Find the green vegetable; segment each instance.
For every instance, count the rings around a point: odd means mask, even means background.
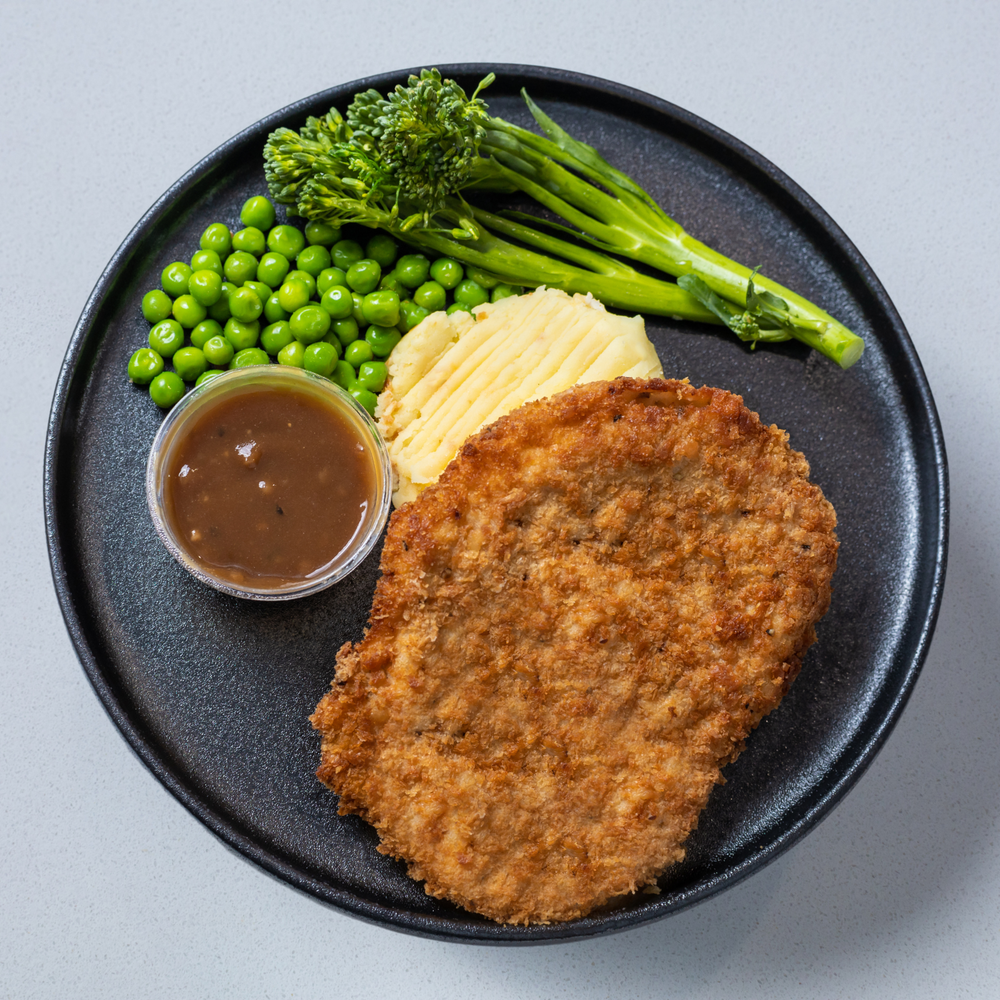
[[[381,266],[373,259],[362,259],[351,264],[346,273],[346,283],[350,289],[364,295],[376,289],[381,278]]]
[[[222,297],[222,279],[220,275],[211,270],[204,269],[194,271],[188,281],[188,292],[197,302],[206,307],[214,305]]]
[[[384,271],[391,267],[397,258],[398,250],[396,242],[390,237],[382,233],[376,233],[367,243],[365,249],[365,257],[376,261]]]
[[[149,382],[149,393],[154,403],[162,409],[169,409],[183,397],[185,389],[182,379],[174,372],[162,372]]]
[[[147,385],[164,370],[164,362],[162,356],[155,350],[148,348],[141,348],[134,352],[127,365],[128,376],[133,383],[139,385]]]
[[[430,266],[430,276],[443,287],[447,290],[454,289],[464,277],[464,270],[459,262],[451,258],[443,257],[434,261]]]
[[[386,358],[400,341],[402,334],[394,327],[376,325],[372,324],[365,333],[365,340],[369,345],[374,356],[380,358]]]
[[[346,272],[337,267],[330,267],[323,270],[318,276],[316,280],[317,286],[317,293],[321,296],[331,287],[339,285],[344,287],[346,280]]]
[[[495,302],[499,301],[504,298],[520,295],[522,291],[518,288],[509,284],[501,283],[495,286],[491,292],[490,301]]]
[[[258,319],[263,312],[263,303],[258,295],[252,288],[242,286],[229,295],[229,306],[232,317],[244,323],[248,323]]]
[[[280,350],[277,356],[278,363],[284,365],[302,368],[304,360],[305,345],[298,340],[294,340]]]
[[[340,230],[323,222],[312,221],[306,224],[304,234],[308,244],[330,247],[340,239]]]
[[[149,322],[156,323],[171,316],[172,304],[170,297],[161,290],[156,289],[148,292],[143,296],[141,309],[144,317]]]
[[[246,281],[255,278],[258,266],[258,261],[253,255],[245,251],[237,250],[228,256],[224,264],[224,275],[227,280],[238,287],[242,286]]]
[[[268,199],[262,196],[255,196],[247,200],[241,210],[240,217],[241,221],[245,227],[250,227],[265,231],[274,226],[276,215],[274,206]]]
[[[345,239],[334,243],[332,250],[332,264],[346,272],[353,263],[364,258],[365,254],[363,249],[356,241]]]
[[[329,251],[321,245],[307,246],[296,258],[296,268],[306,272],[316,279],[325,270],[331,267],[331,256]]]
[[[409,289],[413,289],[424,283],[428,279],[430,265],[427,257],[421,254],[408,254],[400,258],[396,263],[393,273],[399,283]]]
[[[387,379],[387,368],[385,363],[380,361],[372,361],[360,365],[357,374],[357,382],[362,387],[376,393],[381,392]]]
[[[206,359],[210,364],[218,366],[226,366],[232,359],[235,353],[232,345],[223,335],[217,335],[212,337],[204,343],[202,350]]]
[[[353,307],[353,296],[349,289],[341,285],[333,285],[324,292],[321,299],[321,306],[328,312],[332,319],[337,320],[346,319],[352,315]]]
[[[360,335],[360,329],[355,319],[351,316],[336,321],[335,319],[331,326],[332,331],[337,337],[342,346],[346,347],[353,342],[359,339]]]
[[[256,347],[250,347],[237,352],[229,364],[229,369],[236,369],[269,364],[271,360],[264,350]]]
[[[149,348],[163,358],[170,358],[184,344],[184,336],[183,327],[174,319],[165,319],[152,327],[148,336]]]
[[[545,137],[491,116],[477,93],[494,79],[489,75],[470,98],[435,70],[425,70],[384,98],[372,90],[356,95],[344,118],[334,109],[321,119],[309,118],[301,133],[279,128],[265,145],[265,170],[272,195],[307,218],[337,225],[353,222],[386,231],[408,243],[487,272],[489,281],[529,287],[544,284],[571,292],[591,292],[608,306],[727,325],[744,342],[798,338],[847,368],[861,356],[864,341],[818,307],[753,270],[728,259],[691,237],[633,180],[607,163],[593,148],[574,139],[523,95]],[[514,212],[498,215],[470,205],[464,196],[477,190],[523,192],[565,222],[564,226]],[[641,273],[611,254],[627,257],[681,279],[675,284]],[[397,264],[395,274],[407,288],[417,288],[407,278]]]
[[[232,234],[232,245],[234,250],[243,251],[258,257],[263,254],[266,248],[266,242],[264,234],[261,230],[254,227],[249,227]]]
[[[280,225],[270,229],[267,239],[267,248],[273,252],[280,253],[290,260],[296,258],[306,245],[305,238],[301,231],[290,225]]]
[[[206,319],[193,328],[190,335],[190,339],[193,346],[203,350],[206,343],[213,337],[217,336],[221,337],[223,333],[223,329],[217,321],[210,319]]]
[[[173,301],[172,311],[174,319],[185,329],[192,329],[207,317],[207,308],[190,294],[183,294]]]
[[[372,416],[374,416],[377,402],[377,398],[375,394],[369,390],[359,385],[356,380],[348,389],[349,394]]]
[[[351,383],[355,381],[355,369],[349,362],[342,360],[337,361],[333,371],[329,377],[338,385],[342,388],[347,389]]]
[[[220,257],[227,255],[231,249],[231,235],[227,226],[221,223],[213,223],[207,227],[201,236],[199,244],[201,250],[213,251]]]
[[[186,293],[188,280],[192,274],[192,270],[187,264],[178,261],[168,265],[161,273],[161,286],[168,295],[175,297]]]
[[[291,316],[288,322],[293,338],[305,344],[312,344],[322,339],[330,329],[331,323],[331,318],[328,312],[317,304],[310,304],[297,309]]]
[[[274,323],[288,318],[290,313],[283,308],[277,293],[275,293],[268,298],[264,304],[264,316],[268,323]]]
[[[286,320],[281,320],[271,324],[262,331],[260,337],[260,345],[270,356],[275,356],[294,339],[289,324]]]
[[[210,369],[201,374],[196,381],[195,387],[199,386],[213,378],[218,376],[224,374],[224,371],[217,369]]]
[[[289,314],[310,302],[311,294],[305,283],[295,278],[287,278],[277,292],[278,304]]]
[[[359,368],[361,364],[372,361],[374,357],[373,351],[371,345],[365,340],[357,339],[347,345],[344,354],[344,360],[351,364],[355,369]]]
[[[427,309],[419,305],[414,300],[403,300],[400,304],[400,326],[403,330],[403,332],[407,332],[421,322],[430,313]]]
[[[231,293],[236,290],[236,286],[231,282],[227,281],[223,281],[222,286],[222,293],[219,300],[212,306],[208,307],[208,314],[210,318],[220,323],[223,323],[230,318],[231,314],[229,308],[228,298]]]
[[[454,301],[472,307],[489,302],[489,292],[481,285],[471,278],[466,278],[454,289]]]
[[[446,289],[438,281],[427,281],[417,288],[413,295],[413,300],[420,306],[431,312],[443,309],[447,301]]]
[[[196,381],[207,368],[206,356],[201,349],[191,346],[180,348],[174,355],[172,361],[175,370],[185,383]]]
[[[257,280],[265,284],[272,289],[276,289],[280,287],[289,271],[290,264],[287,258],[280,253],[270,252],[262,256],[257,268]]]
[[[305,348],[303,356],[303,367],[307,370],[323,376],[329,376],[333,371],[338,360],[339,354],[337,347],[333,344],[325,341],[321,341],[312,344]]]
[[[316,280],[314,276],[303,270],[296,269],[289,272],[286,280],[295,280],[301,282],[307,289],[310,297],[316,294],[317,287]]]
[[[399,320],[400,300],[397,292],[387,289],[381,289],[366,294],[362,302],[362,312],[365,320],[369,323],[387,327],[395,327]]]
[[[255,320],[248,323],[243,322],[235,318],[230,318],[226,323],[224,330],[225,339],[233,346],[234,350],[238,352],[255,346],[258,342],[260,327],[259,321]]]
[[[220,255],[216,251],[203,249],[196,252],[192,255],[191,264],[192,271],[206,270],[213,271],[221,277],[223,276],[223,269]]]

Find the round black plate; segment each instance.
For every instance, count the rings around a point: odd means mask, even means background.
[[[945,451],[933,401],[908,335],[879,282],[849,240],[811,199],[771,164],[735,139],[673,105],[609,82],[549,69],[460,65],[441,68],[470,90],[492,67],[499,77],[487,94],[492,113],[531,125],[518,93],[522,85],[562,125],[636,178],[690,233],[813,299],[867,339],[867,353],[848,373],[796,343],[751,351],[720,330],[653,318],[646,323],[667,374],[737,391],[766,420],[786,429],[838,513],[841,547],[833,603],[798,680],[779,709],[763,722],[711,798],[683,862],[660,878],[660,895],[640,894],[574,923],[526,928],[501,926],[426,896],[402,865],[377,853],[374,830],[355,817],[338,817],[335,797],[317,783],[318,741],[306,719],[329,683],[338,646],[362,635],[378,570],[379,548],[351,578],[319,595],[279,606],[240,601],[201,586],[173,561],[154,533],[143,496],[143,468],[161,413],[124,377],[127,358],[147,337],[139,302],[169,261],[190,257],[206,224],[219,219],[235,225],[244,199],[266,191],[260,151],[270,130],[346,104],[357,90],[403,83],[408,73],[395,73],[339,86],[278,112],[227,142],[180,179],[139,222],[102,274],[74,333],[56,390],[47,442],[44,507],[55,585],[70,633],[91,683],[127,741],[172,793],[222,839],[271,873],[354,915],[412,932],[479,942],[553,941],[620,930],[669,914],[740,880],[785,850],[826,813],[869,764],[901,711],[925,656],[940,600],[946,553],[947,499]]]

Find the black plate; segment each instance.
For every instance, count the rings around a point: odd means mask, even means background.
[[[672,913],[746,877],[791,845],[824,815],[867,767],[902,710],[928,648],[943,585],[947,523],[946,458],[938,419],[923,372],[900,318],[861,255],[819,207],[773,165],[728,135],[675,106],[619,85],[537,67],[442,66],[469,90],[493,67],[499,76],[487,95],[493,113],[530,125],[517,91],[523,86],[562,124],[634,176],[695,236],[813,299],[867,339],[867,353],[848,373],[796,343],[751,351],[719,330],[653,318],[646,325],[668,374],[736,391],[767,421],[786,428],[839,515],[840,556],[833,603],[796,684],[778,711],[764,721],[711,799],[682,864],[661,877],[661,895],[642,894],[568,925],[503,927],[427,896],[398,863],[377,854],[375,832],[356,817],[337,817],[335,798],[315,781],[319,742],[305,720],[330,681],[337,647],[362,635],[377,574],[379,548],[352,577],[322,594],[288,604],[267,605],[230,598],[200,585],[172,560],[154,533],[143,496],[143,468],[161,413],[124,377],[127,358],[146,338],[139,302],[168,262],[189,257],[208,222],[236,223],[244,199],[265,191],[260,150],[269,131],[346,103],[363,87],[391,88],[408,74],[395,73],[343,85],[284,109],[231,139],[180,179],[139,222],[103,273],[77,325],[56,389],[47,442],[44,499],[55,586],[71,636],[93,686],[128,743],[172,793],[224,841],[283,880],[357,916],[420,934],[484,942],[552,941],[620,930]]]

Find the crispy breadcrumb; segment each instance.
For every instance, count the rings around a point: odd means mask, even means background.
[[[506,923],[566,921],[651,882],[685,855],[683,846],[724,767],[742,751],[745,737],[785,694],[828,606],[837,550],[834,510],[808,478],[808,464],[775,426],[767,427],[730,392],[675,381],[619,379],[576,387],[553,398],[524,405],[470,439],[436,484],[395,512],[390,523],[368,633],[338,652],[335,680],[311,719],[322,734],[321,780],[340,796],[340,812],[360,814],[377,828],[383,852],[403,859],[429,893]]]

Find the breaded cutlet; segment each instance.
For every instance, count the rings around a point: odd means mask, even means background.
[[[647,884],[684,857],[684,845],[725,766],[739,755],[748,734],[787,692],[828,604],[837,551],[834,512],[782,430],[766,426],[731,392],[676,381],[620,379],[584,385],[520,408],[472,437],[435,485],[394,513],[389,528],[367,634],[338,652],[334,682],[311,719],[323,737],[318,777],[340,796],[340,813],[358,813],[377,828],[381,851],[404,860],[429,893],[505,923],[567,921]]]

